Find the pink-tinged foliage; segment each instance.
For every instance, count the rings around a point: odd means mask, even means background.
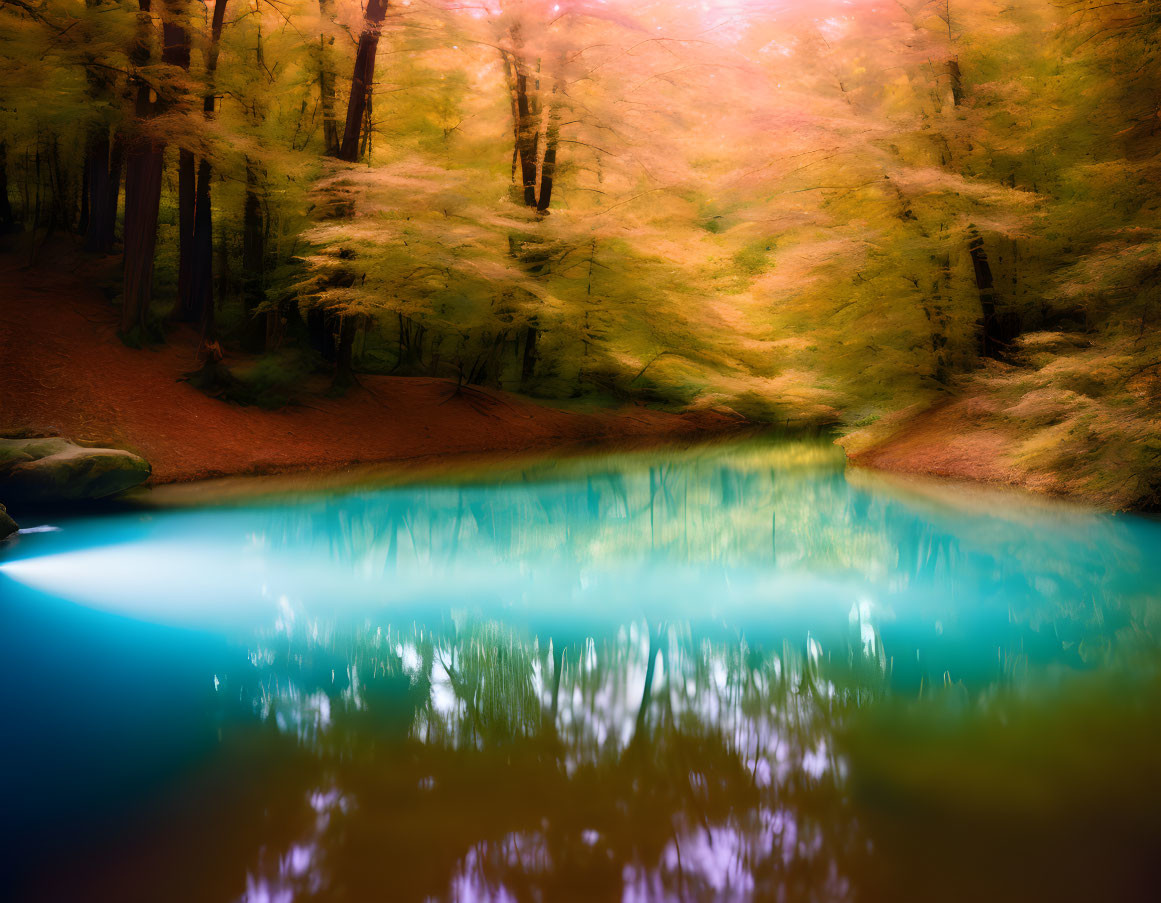
[[[961,391],[965,381],[1031,422],[1078,393],[1075,370],[1099,373],[1086,405],[1107,438],[1121,415],[1133,437],[1156,428],[1156,321],[1161,309],[1159,57],[1156,39],[1161,3],[1061,3],[1046,0],[391,0],[383,26],[359,164],[340,164],[322,155],[327,79],[341,121],[364,10],[355,0],[300,0],[231,7],[217,72],[209,79],[206,6],[189,5],[193,60],[188,70],[161,62],[155,34],[145,55],[135,54],[136,2],[38,0],[0,10],[0,131],[7,145],[11,197],[54,190],[36,161],[55,155],[62,173],[79,173],[91,133],[143,135],[213,162],[217,260],[225,262],[222,305],[241,311],[244,202],[258,191],[266,244],[261,303],[244,315],[293,319],[294,310],[360,317],[362,366],[447,376],[549,395],[595,394],[679,405],[727,405],[753,416],[851,424]],[[156,117],[135,117],[130,84],[154,85],[165,100]],[[163,277],[174,267],[175,227],[162,215],[157,266]],[[1084,335],[1044,347],[1024,337]],[[218,98],[212,117],[201,113],[206,91]],[[172,206],[176,182],[169,176],[161,203]],[[154,1],[169,17],[184,4]]]

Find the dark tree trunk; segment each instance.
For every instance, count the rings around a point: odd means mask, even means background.
[[[537,359],[538,328],[534,320],[527,328],[522,367],[522,382],[528,382],[533,376]]]
[[[224,236],[219,239],[217,250],[218,256],[218,266],[216,274],[218,304],[220,305],[223,299],[227,297],[230,291],[231,281],[231,273],[229,263],[229,246]]]
[[[964,97],[962,72],[957,56],[948,60],[948,73],[953,101],[954,106],[960,106]]]
[[[122,178],[125,162],[125,140],[122,133],[116,132],[113,140],[109,168],[109,188],[108,203],[104,210],[105,222],[102,228],[102,238],[107,239],[102,249],[102,253],[111,253],[116,239],[116,226],[120,200]]]
[[[549,121],[546,135],[545,150],[541,170],[541,181],[537,209],[541,213],[546,213],[550,206],[556,168],[557,147],[559,139],[559,113],[554,104],[549,116]]]
[[[40,227],[41,221],[42,191],[40,135],[38,131],[34,155],[34,174],[33,179],[35,191],[33,202],[29,205],[32,211],[32,229],[34,233]]]
[[[190,297],[196,186],[194,154],[186,148],[180,148],[178,159],[178,253],[179,258],[177,292],[177,301],[174,312],[179,319],[189,320],[191,315]],[[171,65],[178,66],[188,72],[190,65],[191,47],[190,36],[185,17],[186,9],[184,0],[167,0],[168,11],[175,21],[167,21],[163,27],[164,41],[163,59]]]
[[[74,206],[69,181],[62,165],[58,137],[54,134],[52,138],[49,166],[49,175],[52,192],[52,202],[50,229],[59,226],[67,230],[72,230]]]
[[[554,133],[550,130],[546,144],[546,150],[543,160],[541,186],[537,209],[541,213],[546,213],[550,205],[555,172],[556,146]]]
[[[130,141],[126,156],[126,199],[123,300],[121,319],[121,332],[127,335],[140,330],[146,325],[151,295],[164,147],[159,141],[143,133],[145,124],[158,113],[158,98],[147,83],[139,81],[136,87],[135,115],[137,132]],[[140,68],[149,62],[149,32],[152,27],[151,0],[140,0],[136,43],[130,54],[132,62]]]
[[[126,178],[126,203],[124,253],[124,280],[121,331],[126,334],[146,325],[150,303],[163,164],[164,145],[147,137],[138,136],[130,147],[127,157]],[[141,86],[138,104],[139,117],[153,106],[148,100],[149,87]]]
[[[526,206],[535,209],[537,205],[537,188],[536,181],[538,145],[539,135],[538,120],[534,113],[534,102],[528,95],[528,77],[524,64],[517,59],[516,70],[517,111],[519,116],[518,129],[518,143],[524,202]]]
[[[320,40],[319,75],[320,96],[322,111],[325,155],[339,157],[341,136],[335,112],[336,106],[336,92],[334,67],[330,54],[334,44],[334,35],[321,35]],[[325,23],[333,22],[333,12],[334,0],[319,0],[320,11]]]
[[[541,170],[541,184],[538,191],[537,181],[540,111],[537,98],[529,93],[527,65],[517,50],[512,56],[512,67],[514,87],[515,138],[520,164],[523,203],[528,207],[542,213],[546,211],[550,203],[555,169],[558,129],[555,121],[551,121],[546,140],[545,154]],[[535,319],[527,325],[521,371],[522,383],[530,382],[535,370],[539,332]],[[513,37],[518,43],[519,37],[517,32]]]
[[[204,342],[213,336],[214,307],[213,234],[211,192],[212,166],[204,156],[198,163],[197,176],[194,191],[194,208],[192,246],[190,261],[189,320],[201,327]],[[207,120],[213,119],[215,99],[212,80],[217,66],[221,35],[228,0],[219,0],[215,5],[206,62],[206,76],[209,87],[203,98],[203,114]]]
[[[969,252],[972,260],[976,285],[979,293],[981,308],[981,336],[980,351],[986,357],[996,358],[1000,356],[1002,344],[997,334],[996,299],[993,276],[981,236],[973,229],[970,234]]]
[[[358,154],[358,159],[369,159],[372,152],[373,124],[372,113],[373,95],[368,91],[365,109],[365,119],[360,150]]]
[[[335,348],[333,330],[333,315],[329,312],[320,307],[312,307],[307,312],[306,321],[308,344],[325,360],[334,362],[335,358]]]
[[[80,214],[78,224],[78,233],[82,235],[87,235],[89,220],[89,189],[90,175],[88,165],[82,166],[82,180],[80,196]]]
[[[190,261],[190,320],[201,328],[203,335],[213,335],[213,276],[212,213],[210,192],[211,166],[206,158],[199,160],[195,193],[192,253]]]
[[[502,58],[504,63],[506,80],[509,91],[510,103],[513,126],[513,140],[510,173],[511,182],[515,185],[516,181],[517,166],[519,161],[520,121],[516,83],[516,74],[514,58],[512,54],[506,51],[501,51]]]
[[[179,152],[178,181],[178,209],[179,267],[177,291],[178,295],[176,313],[179,319],[187,322],[193,320],[193,310],[191,300],[192,271],[194,252],[194,232],[196,193],[196,178],[194,154],[183,147]]]
[[[925,310],[932,327],[931,346],[934,361],[933,377],[939,384],[946,384],[950,375],[947,358],[948,334],[948,318],[947,311],[952,303],[952,266],[950,253],[945,253],[940,262],[940,272],[934,283],[932,293],[932,304],[930,309],[925,306]]]
[[[243,303],[245,314],[243,341],[246,351],[261,352],[265,347],[266,326],[265,319],[257,315],[256,311],[265,302],[264,281],[264,223],[257,176],[253,166],[248,166],[246,173],[246,191],[243,215]]]
[[[86,134],[83,176],[81,221],[78,230],[84,237],[84,247],[87,252],[108,253],[112,243],[112,227],[109,221],[110,189],[110,128],[108,122],[101,118],[90,124]],[[109,71],[95,64],[96,59],[89,59],[85,64],[88,97],[94,107],[99,107],[111,100],[113,83]],[[102,0],[85,0],[85,6],[91,9],[99,6]]]
[[[348,162],[356,162],[359,153],[361,133],[366,109],[374,80],[375,60],[382,23],[388,7],[388,0],[369,0],[365,13],[364,27],[360,38],[353,72],[351,89],[344,131],[338,158]]]
[[[982,238],[975,228],[970,227],[968,251],[973,265],[974,278],[979,296],[981,309],[980,328],[980,352],[983,357],[997,358],[1001,357],[1005,343],[1001,335],[1003,331],[996,310],[997,297],[994,282],[994,278]],[[958,108],[965,98],[962,70],[957,56],[948,60],[947,66],[953,105]]]
[[[8,192],[7,145],[5,141],[0,140],[0,232],[8,231],[14,226],[14,218]]]
[[[334,382],[335,388],[341,389],[350,386],[354,381],[352,362],[354,341],[358,328],[358,316],[348,314],[340,317],[336,358],[336,366]]]
[[[121,328],[123,335],[145,328],[150,306],[165,142],[144,134],[134,136],[127,155],[124,278]],[[189,34],[183,23],[179,3],[169,0],[162,26],[162,59],[166,64],[189,68]],[[130,58],[139,68],[149,61],[148,33],[151,27],[151,0],[140,0],[137,41]],[[135,115],[139,129],[161,111],[161,98],[142,80],[137,87]]]
[[[110,157],[110,144],[107,126],[100,124],[93,129],[89,137],[86,165],[87,173],[88,215],[85,231],[85,250],[98,253],[108,253],[112,244],[112,231],[113,223],[109,211],[110,204],[115,202],[115,190],[111,184]]]
[[[280,302],[277,308],[268,312],[264,318],[265,326],[264,346],[266,351],[276,350],[282,345],[286,321],[282,315],[283,304]]]

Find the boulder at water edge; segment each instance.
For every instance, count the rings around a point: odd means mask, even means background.
[[[7,513],[4,505],[0,503],[0,541],[18,530],[18,526]]]
[[[139,485],[149,477],[151,470],[149,463],[139,456],[120,449],[82,447],[61,438],[32,438],[28,439],[0,439],[0,496],[8,502],[38,503],[99,499]]]

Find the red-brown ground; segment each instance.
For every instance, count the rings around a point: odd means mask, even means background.
[[[851,463],[877,470],[904,474],[925,475],[1019,487],[1041,492],[1062,493],[1069,491],[1053,475],[1032,472],[1018,465],[1015,454],[1020,438],[1012,428],[1003,424],[995,414],[995,402],[983,396],[970,395],[962,398],[946,400],[919,412],[902,411],[863,434],[855,433],[843,440]]]
[[[127,348],[116,335],[116,311],[96,287],[99,265],[65,252],[55,268],[44,261],[32,270],[10,257],[0,259],[0,431],[24,428],[55,431],[73,439],[123,447],[140,453],[152,463],[154,484],[227,475],[338,468],[359,463],[413,460],[459,454],[509,453],[591,441],[634,440],[707,434],[737,427],[737,419],[711,411],[674,415],[641,407],[603,413],[569,413],[496,391],[455,394],[455,384],[442,379],[366,376],[342,398],[313,396],[304,403],[273,412],[212,399],[180,379],[195,368],[196,335],[185,328],[172,332],[164,345],[146,351]]]
[[[909,473],[922,473],[949,477],[1005,483],[1014,481],[1018,475],[1004,462],[1011,439],[1000,430],[986,428],[976,423],[963,402],[952,401],[939,404],[901,422],[897,430],[868,448],[851,454],[852,460],[862,465],[889,471]]]

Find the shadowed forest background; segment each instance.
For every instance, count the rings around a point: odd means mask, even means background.
[[[856,455],[927,412],[954,409],[946,428],[1004,436],[1009,457],[1033,482],[1118,505],[1155,506],[1161,496],[1161,349],[1155,325],[1161,293],[1158,178],[1161,173],[1161,3],[1040,0],[599,2],[351,0],[2,0],[0,19],[0,221],[11,254],[27,265],[48,266],[67,232],[95,257],[119,255],[102,286],[119,310],[121,340],[135,348],[187,341],[194,385],[234,402],[275,406],[299,402],[324,373],[331,392],[342,392],[363,373],[425,376],[584,404],[632,400],[679,409],[717,408],[796,429],[836,428]]]

